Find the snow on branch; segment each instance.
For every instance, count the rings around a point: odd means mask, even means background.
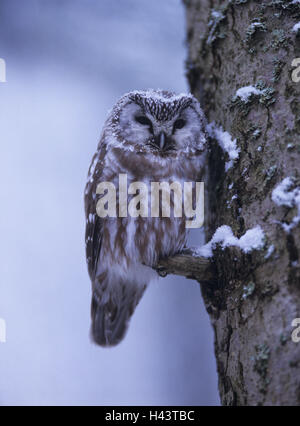
[[[263,231],[261,227],[257,226],[249,230],[240,238],[235,237],[230,226],[224,225],[217,229],[211,240],[205,245],[201,247],[197,250],[196,255],[202,256],[208,258],[213,256],[213,251],[218,244],[224,249],[231,246],[239,247],[244,253],[249,253],[254,250],[263,248],[265,240],[265,236]]]
[[[225,225],[223,225],[217,229],[210,242],[201,247],[194,249],[187,249],[182,253],[170,258],[161,259],[155,268],[159,274],[164,277],[168,274],[174,274],[184,276],[187,278],[195,279],[199,282],[209,282],[213,280],[215,275],[213,264],[213,250],[219,245],[224,249],[231,246],[238,247],[246,254],[263,248],[265,243],[265,235],[262,229],[259,225],[249,230],[240,238],[235,237],[230,227]]]

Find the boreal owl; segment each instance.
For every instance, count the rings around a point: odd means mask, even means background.
[[[204,167],[206,138],[204,114],[197,100],[190,94],[177,95],[168,91],[154,90],[130,92],[122,97],[112,109],[105,123],[97,150],[93,157],[89,170],[85,193],[86,233],[86,253],[88,269],[92,285],[91,319],[92,317],[91,334],[93,341],[102,346],[112,346],[118,344],[124,336],[130,319],[149,282],[158,276],[154,268],[160,258],[171,256],[185,248],[187,234],[184,217],[133,217],[129,215],[100,217],[96,211],[97,202],[100,198],[97,189],[99,182],[110,182],[114,184],[118,194],[119,175],[126,175],[128,186],[132,182],[144,182],[150,187],[150,182],[194,182],[201,179]],[[116,212],[118,211],[118,196]]]

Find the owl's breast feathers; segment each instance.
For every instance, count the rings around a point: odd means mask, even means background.
[[[151,267],[155,265],[159,258],[174,254],[182,249],[186,242],[185,216],[181,218],[121,217],[113,218],[109,217],[101,218],[96,214],[96,205],[99,197],[96,193],[97,185],[101,182],[111,182],[118,186],[119,174],[126,174],[128,178],[128,185],[135,181],[142,181],[148,185],[152,182],[195,180],[199,169],[199,162],[194,158],[193,160],[181,158],[176,161],[173,159],[154,162],[150,156],[137,155],[127,150],[122,152],[120,148],[108,149],[104,143],[100,143],[98,150],[93,158],[88,177],[85,194],[86,232],[86,255],[89,274],[92,282],[93,292],[91,312],[92,316],[92,335],[95,342],[104,346],[117,344],[124,336],[128,322],[149,281],[155,277],[156,273]]]
[[[138,156],[130,151],[115,148],[108,150],[103,143],[93,158],[85,193],[86,227],[86,253],[91,279],[95,278],[98,260],[108,263],[127,265],[138,262],[151,266],[155,264],[160,256],[169,256],[181,250],[185,243],[185,217],[180,218],[166,217],[153,218],[149,217],[101,218],[96,214],[96,205],[99,197],[96,193],[97,185],[101,182],[113,182],[118,189],[119,174],[127,174],[128,185],[133,182],[145,182],[150,190],[151,182],[170,182],[177,181],[182,182],[195,180],[195,176],[199,175],[199,162],[195,156],[193,158],[163,159],[163,168],[159,162],[155,163],[150,155]],[[119,207],[117,198],[117,213]],[[171,211],[173,203],[171,197]]]

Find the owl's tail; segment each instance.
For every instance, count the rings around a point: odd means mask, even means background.
[[[91,337],[96,344],[107,347],[117,345],[125,336],[128,326],[130,318],[143,293],[137,286],[130,283],[122,284],[122,293],[117,297],[110,298],[105,304],[100,302],[94,291],[91,304],[91,316],[92,320],[91,331]]]

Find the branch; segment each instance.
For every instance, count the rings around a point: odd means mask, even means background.
[[[196,280],[199,282],[209,282],[213,280],[214,276],[213,266],[211,260],[207,258],[203,257],[195,256],[193,249],[187,249],[183,252],[171,257],[159,260],[158,265],[154,268],[160,276],[164,277],[169,274],[173,274],[183,276],[187,278]]]

